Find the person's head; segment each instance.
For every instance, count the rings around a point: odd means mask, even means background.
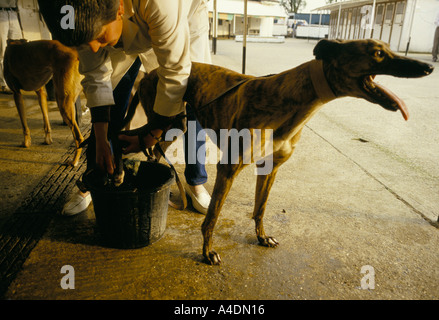
[[[89,44],[93,51],[97,51],[101,47],[108,45],[115,45],[121,36],[122,30],[123,0],[38,0],[40,11],[54,39],[55,39],[67,46],[80,46],[84,44]],[[68,5],[74,8],[74,29],[64,28],[61,23],[66,14],[61,12],[61,8]]]

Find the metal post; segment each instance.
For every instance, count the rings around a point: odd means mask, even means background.
[[[375,14],[376,4],[376,0],[374,0],[373,3],[371,15],[370,22],[369,34],[369,38],[372,38],[373,31],[375,20]]]
[[[413,23],[415,10],[417,2],[417,0],[414,0],[413,2],[411,16],[409,32],[409,36],[408,41],[406,47],[405,56],[407,56],[409,49],[411,40],[411,36]]]
[[[341,4],[340,2],[338,16],[337,21],[336,34],[335,38],[338,39],[339,37],[339,27],[341,16]]]
[[[320,10],[319,12],[320,16],[319,17],[319,26],[318,39],[320,39],[321,26],[322,18],[322,14]]]
[[[213,27],[212,44],[212,48],[213,54],[216,54],[217,44],[217,33],[218,21],[217,4],[217,0],[214,0],[213,5]]]
[[[243,48],[242,67],[242,74],[245,74],[246,66],[246,53],[247,35],[247,0],[244,0],[244,21],[243,40]]]

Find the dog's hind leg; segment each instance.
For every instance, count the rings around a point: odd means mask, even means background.
[[[31,137],[29,128],[27,122],[25,110],[24,103],[22,95],[20,91],[14,91],[14,99],[20,119],[22,126],[23,131],[24,139],[22,146],[27,148],[31,146]]]
[[[76,166],[78,163],[83,149],[79,147],[84,140],[76,120],[75,113],[75,99],[79,96],[78,83],[79,79],[76,79],[70,68],[70,71],[64,74],[56,72],[53,77],[57,103],[59,110],[64,121],[69,127],[71,129],[75,144],[76,150],[73,159],[68,162],[72,166]]]
[[[75,145],[76,150],[72,160],[71,160],[69,164],[75,167],[78,163],[83,149],[79,147],[84,140],[78,125],[76,121],[74,100],[71,95],[65,100],[67,100],[65,108],[66,112],[63,116],[63,119],[70,128],[74,139]]]
[[[235,165],[217,164],[217,174],[211,200],[206,217],[202,225],[202,232],[204,240],[203,249],[203,255],[208,263],[215,265],[219,265],[221,261],[220,255],[212,249],[212,239],[213,231],[222,207],[229,191],[232,185],[234,179],[241,170],[243,166],[239,164]]]
[[[45,135],[45,144],[49,145],[52,144],[51,129],[48,114],[47,94],[45,89],[44,86],[43,87],[36,91],[36,93],[38,97],[39,104],[42,112],[43,118],[44,127]]]

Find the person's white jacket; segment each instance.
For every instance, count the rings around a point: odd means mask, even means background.
[[[197,50],[196,40],[202,33],[207,34],[208,26],[206,0],[124,0],[125,13],[123,19],[122,46],[100,48],[97,53],[92,52],[88,45],[82,45],[78,50],[80,61],[80,73],[84,75],[82,83],[87,102],[87,106],[91,108],[99,106],[114,105],[113,90],[139,54],[146,58],[148,52],[152,49],[155,54],[158,64],[159,81],[155,100],[154,111],[162,116],[173,116],[184,110],[182,99],[186,89],[191,67],[191,51],[210,57],[209,52]],[[202,57],[197,60],[206,62],[206,58]],[[195,42],[191,50],[191,39]],[[201,37],[203,42],[207,41],[206,37]],[[208,48],[204,42],[203,47]],[[144,63],[149,62],[142,59]]]

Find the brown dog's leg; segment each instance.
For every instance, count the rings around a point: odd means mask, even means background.
[[[79,147],[80,145],[84,140],[84,139],[81,133],[78,125],[75,118],[75,111],[74,100],[73,100],[69,98],[67,103],[72,106],[67,107],[68,109],[72,108],[73,111],[71,115],[67,116],[64,120],[69,126],[72,132],[73,137],[75,142],[75,149],[76,147],[75,153],[73,159],[68,163],[72,166],[76,166],[78,163],[82,152],[82,148]]]
[[[75,100],[72,95],[68,95],[65,107],[65,112],[66,110],[65,116],[63,116],[64,121],[67,123],[71,130],[75,143],[76,150],[73,158],[70,162],[70,165],[75,166],[78,164],[82,152],[82,148],[79,147],[84,140],[78,125],[76,121],[75,114],[75,107],[74,102]]]
[[[75,144],[76,150],[73,159],[68,163],[75,167],[78,163],[83,149],[78,146],[84,141],[84,139],[81,133],[75,117],[75,101],[78,95],[77,84],[75,81],[77,81],[71,71],[69,73],[63,74],[56,73],[53,77],[57,104],[64,121],[69,127],[71,129]]]
[[[44,86],[43,87],[36,91],[38,98],[39,104],[42,112],[43,118],[44,127],[45,135],[45,144],[49,145],[52,144],[51,129],[48,115],[47,94],[45,89]]]
[[[277,240],[272,237],[265,234],[263,223],[263,218],[269,194],[279,168],[282,164],[290,158],[295,149],[296,145],[300,138],[302,130],[300,130],[296,135],[282,146],[278,151],[274,152],[272,159],[273,165],[272,171],[266,175],[258,175],[255,196],[255,205],[253,214],[253,218],[255,221],[255,228],[257,237],[261,245],[269,247],[275,247],[279,244]]]
[[[277,171],[279,165],[274,168],[270,174],[266,175],[258,175],[257,180],[255,198],[255,203],[253,215],[253,219],[255,220],[255,224],[256,234],[260,244],[264,246],[271,247],[276,247],[279,243],[275,238],[266,235],[264,230],[263,223],[263,217],[265,210],[268,197],[272,186],[275,180],[276,175]]]
[[[22,146],[27,148],[30,147],[31,143],[31,139],[30,132],[27,122],[25,111],[24,103],[22,95],[20,91],[14,91],[14,98],[17,109],[20,119],[22,126],[23,131],[24,139]]]
[[[204,240],[203,249],[203,254],[207,262],[214,265],[218,265],[222,262],[219,254],[212,250],[212,237],[213,231],[222,207],[229,191],[235,178],[242,168],[242,165],[233,165],[217,164],[217,175],[211,200],[206,217],[202,225],[202,232]]]

